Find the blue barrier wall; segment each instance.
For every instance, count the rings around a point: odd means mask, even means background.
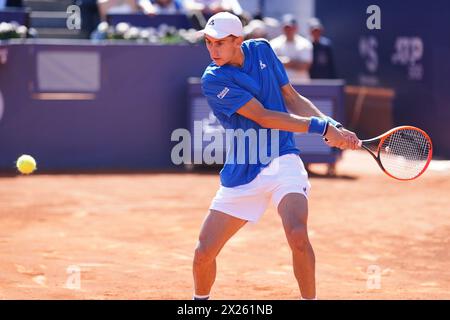
[[[294,85],[294,88],[300,93],[309,99],[325,114],[332,117],[338,121],[345,123],[344,114],[344,81],[340,80],[312,80],[308,83]],[[190,130],[194,140],[196,140],[194,122],[198,122],[202,123],[203,133],[207,132],[210,134],[221,134],[223,141],[226,141],[224,130],[210,108],[207,101],[202,92],[201,88],[200,79],[192,77],[189,81],[190,107]],[[341,151],[335,148],[331,148],[325,143],[320,135],[304,133],[294,133],[294,137],[296,144],[300,151],[303,162],[308,163],[334,163],[341,155]],[[203,142],[193,146],[192,152],[202,155],[205,149],[211,142],[209,139],[201,139],[204,137],[199,137],[199,141]],[[222,150],[224,160],[226,150],[225,145]]]
[[[22,154],[32,154],[37,160],[39,170],[95,169],[133,169],[164,168],[171,166],[170,153],[173,144],[169,138],[174,129],[187,126],[187,77],[201,75],[210,60],[204,46],[103,45],[81,44],[66,45],[36,44],[15,44],[0,46],[0,51],[8,50],[6,64],[0,64],[0,91],[3,98],[3,109],[0,104],[0,169],[13,170],[16,158]],[[38,56],[43,53],[92,53],[99,56],[98,87],[93,86],[91,90],[44,90],[54,84],[45,84],[47,73],[54,73],[60,77],[60,81],[83,89],[83,76],[97,73],[89,71],[79,73],[78,78],[58,73],[66,65],[59,60],[60,66],[50,65],[39,75]],[[75,68],[83,71],[86,67],[75,60]]]
[[[436,155],[450,157],[450,88],[450,1],[436,0],[427,2],[415,0],[410,1],[396,0],[381,0],[377,1],[363,0],[353,1],[349,0],[335,1],[317,0],[316,5],[316,13],[326,28],[326,35],[332,39],[339,76],[351,84],[393,88],[397,94],[394,103],[394,120],[396,125],[409,124],[419,126],[429,133],[432,138]],[[369,30],[366,25],[366,21],[369,16],[366,12],[368,5],[377,4],[381,10],[381,30]]]

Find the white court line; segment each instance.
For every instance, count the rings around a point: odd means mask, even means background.
[[[448,160],[432,160],[428,168],[430,170],[440,172],[450,172],[450,161]]]

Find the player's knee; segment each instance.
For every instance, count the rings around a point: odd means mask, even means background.
[[[301,225],[295,227],[288,231],[287,237],[291,248],[297,252],[301,253],[306,251],[309,245],[309,241],[307,233],[307,229],[305,225]]]
[[[215,259],[215,255],[214,252],[211,247],[199,241],[199,242],[195,250],[194,257],[194,264],[200,265],[202,264],[206,264],[211,262]]]
[[[295,194],[287,194],[280,203],[278,207],[278,212],[282,219],[286,221],[290,221],[293,216],[297,222],[301,224],[307,224],[308,214],[308,204],[307,199],[303,195]]]

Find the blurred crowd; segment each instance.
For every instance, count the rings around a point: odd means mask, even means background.
[[[73,4],[77,5],[81,8],[83,30],[90,39],[113,39],[144,40],[148,42],[168,43],[195,42],[194,31],[204,27],[209,17],[220,11],[227,11],[239,16],[243,24],[246,39],[263,38],[269,40],[274,50],[284,65],[292,81],[301,81],[309,79],[322,78],[332,79],[337,78],[333,57],[331,41],[324,36],[324,27],[318,18],[313,18],[308,21],[308,30],[299,30],[299,24],[295,16],[288,14],[284,15],[280,20],[269,17],[264,17],[260,14],[252,15],[244,10],[238,0],[72,0]],[[180,30],[170,26],[163,25],[158,28],[138,28],[127,23],[120,23],[114,26],[109,25],[107,20],[108,14],[132,14],[135,13],[143,13],[149,16],[180,14],[188,16],[192,30]],[[19,7],[23,5],[22,0],[0,0],[0,9],[14,6]]]
[[[106,22],[108,14],[124,14],[143,13],[150,16],[180,14],[186,15],[189,19],[191,24],[194,29],[201,29],[205,25],[208,18],[214,14],[221,11],[228,11],[233,13],[240,17],[246,25],[251,19],[251,16],[243,10],[238,0],[74,0],[74,4],[78,5],[81,9],[86,28],[91,30],[101,22]]]
[[[238,0],[96,0],[78,0],[78,2],[96,2],[100,19],[104,22],[99,25],[99,29],[104,31],[108,27],[105,23],[107,15],[111,13],[133,13],[142,12],[150,16],[161,14],[184,14],[189,17],[194,29],[202,29],[210,16],[221,11],[227,11],[239,16],[244,25],[245,39],[264,38],[268,40],[284,65],[292,81],[300,81],[319,78],[333,79],[337,78],[333,57],[331,41],[324,36],[324,28],[319,19],[313,18],[308,21],[308,30],[304,30],[305,37],[300,35],[299,24],[295,16],[288,14],[284,15],[281,20],[269,17],[264,17],[259,14],[254,16],[244,11]],[[126,25],[122,25],[121,29],[126,29]]]
[[[135,13],[141,11],[146,14],[150,15],[163,14],[195,14],[201,20],[197,22],[201,24],[203,22],[201,15],[205,16],[212,15],[221,11],[229,11],[239,16],[243,16],[244,12],[238,0],[96,0],[102,20],[105,20],[108,13]]]

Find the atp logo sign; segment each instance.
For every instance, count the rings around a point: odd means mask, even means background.
[[[366,68],[369,72],[374,73],[378,70],[379,62],[378,52],[377,51],[378,47],[378,43],[377,39],[373,36],[367,36],[365,37],[361,37],[359,43],[359,52],[360,56],[364,59]]]
[[[424,69],[421,61],[423,57],[424,53],[424,45],[423,40],[419,37],[403,37],[401,36],[396,39],[394,47],[396,51],[392,54],[391,59],[392,64],[397,65],[403,66],[407,67],[408,75],[408,80],[422,80],[424,75]]]

